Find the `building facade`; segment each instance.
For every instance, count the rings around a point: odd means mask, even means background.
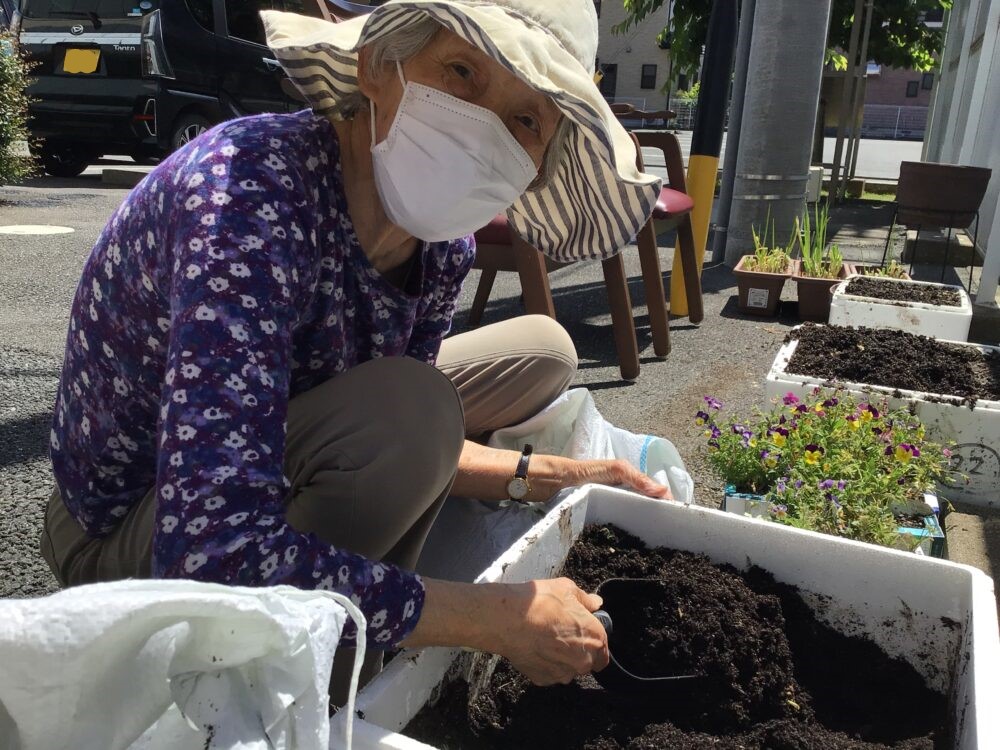
[[[625,20],[626,14],[622,0],[595,0],[599,23],[599,38],[597,68],[604,73],[600,85],[602,92],[610,102],[629,102],[638,108],[652,110],[665,108],[667,103],[666,85],[670,71],[670,52],[658,46],[657,36],[667,24],[672,3],[666,1],[661,8],[624,34],[615,34],[612,28]]]
[[[1000,128],[996,127],[1000,119],[1000,2],[985,0],[956,0],[948,18],[945,48],[942,56],[940,81],[936,83],[923,156],[926,161],[986,167],[993,169],[993,176],[980,210],[979,245],[985,252],[985,261],[976,302],[997,311],[996,297],[1000,275]]]

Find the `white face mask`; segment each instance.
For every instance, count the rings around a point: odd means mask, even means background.
[[[401,65],[396,66],[405,89],[393,123],[385,141],[375,144],[374,103],[371,108],[372,152],[376,185],[386,213],[392,222],[420,240],[432,242],[456,239],[479,230],[518,199],[538,174],[530,157],[494,113],[430,87],[404,81]]]

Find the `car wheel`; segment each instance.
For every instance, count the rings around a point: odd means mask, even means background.
[[[173,150],[180,148],[199,136],[211,127],[210,121],[202,116],[194,114],[189,114],[181,116],[175,124],[173,132],[171,136],[171,145]]]
[[[94,156],[92,153],[68,144],[55,144],[45,143],[39,150],[38,155],[46,173],[58,177],[75,177],[80,175],[87,167]]]

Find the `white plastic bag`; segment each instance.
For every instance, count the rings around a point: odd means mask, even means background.
[[[133,749],[222,748],[229,750],[327,750],[329,745],[328,686],[334,653],[348,616],[357,624],[359,635],[353,679],[347,710],[351,713],[364,650],[365,617],[349,599],[329,591],[304,591],[291,587],[243,588],[176,580],[149,580],[80,586],[38,599],[0,600],[0,746],[6,750],[52,750],[56,748]],[[347,722],[344,747],[351,748],[351,723]]]
[[[496,431],[489,441],[489,446],[520,451],[525,443],[531,443],[535,453],[562,456],[577,459],[625,459],[660,483],[669,485],[674,499],[686,503],[693,501],[693,482],[673,444],[664,438],[648,435],[638,435],[616,427],[605,420],[598,410],[589,391],[581,388],[566,392],[537,415],[518,425]],[[570,490],[566,490],[545,503],[527,506],[517,503],[490,503],[458,498],[448,499],[431,531],[416,569],[423,575],[451,580],[472,581]]]

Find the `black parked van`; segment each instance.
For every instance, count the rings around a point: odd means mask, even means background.
[[[292,88],[265,43],[263,28],[259,16],[261,10],[279,10],[322,18],[330,18],[324,0],[163,0],[158,10],[145,17],[142,35],[144,75],[156,82],[156,129],[159,147],[165,152],[174,150],[218,122],[254,113],[297,111],[305,106]]]
[[[142,18],[161,5],[179,4],[180,0],[72,0],[21,0],[19,41],[36,65],[28,92],[34,101],[29,106],[29,128],[46,171],[56,176],[77,176],[92,161],[103,154],[124,153],[142,160],[158,154],[154,118],[156,83],[142,78],[140,56]]]

